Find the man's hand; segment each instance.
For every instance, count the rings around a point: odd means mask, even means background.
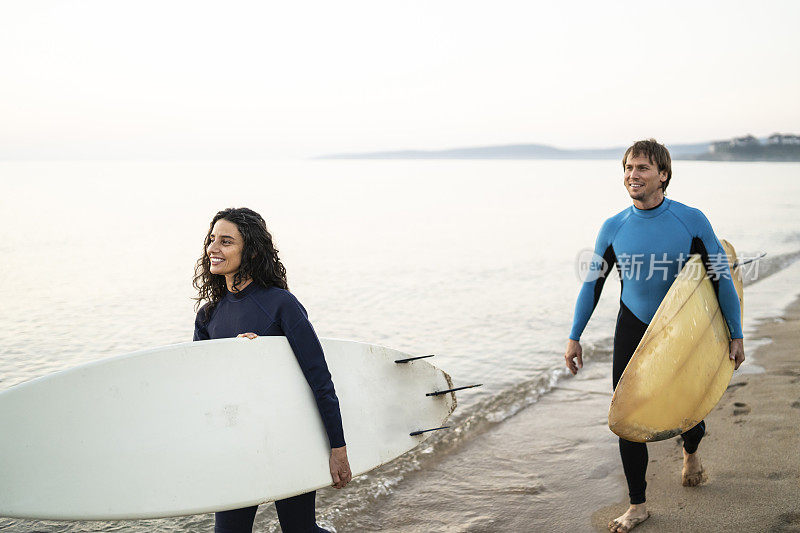
[[[735,361],[735,365],[734,369],[737,370],[745,359],[743,344],[743,339],[732,339],[730,343],[730,352],[729,356],[731,360]]]
[[[347,455],[346,446],[336,448],[332,448],[329,463],[330,467],[330,471],[333,482],[333,487],[340,489],[346,486],[352,478],[352,475]]]
[[[582,358],[582,349],[580,342],[570,339],[569,338],[564,357],[566,362],[566,366],[574,376],[583,365]]]

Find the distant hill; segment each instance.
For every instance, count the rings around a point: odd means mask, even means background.
[[[491,146],[458,148],[430,151],[414,150],[338,154],[320,156],[319,159],[522,159],[617,159],[621,158],[627,147],[578,149],[562,149],[546,145],[536,144],[516,144]],[[712,143],[704,143],[667,145],[673,159],[688,159],[708,152]]]

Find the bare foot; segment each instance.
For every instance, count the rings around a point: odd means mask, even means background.
[[[708,480],[697,452],[689,455],[684,448],[683,453],[684,461],[682,471],[682,485],[684,486],[691,487],[699,485]]]
[[[609,532],[623,533],[627,533],[650,517],[650,513],[646,510],[646,506],[643,502],[642,504],[631,504],[628,510],[621,516],[609,522],[608,526]]]

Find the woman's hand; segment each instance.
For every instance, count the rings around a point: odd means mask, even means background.
[[[238,335],[237,334],[237,338],[247,338],[252,340],[253,339],[257,338],[258,336],[257,334],[250,332],[246,332],[248,333],[242,333]]]
[[[332,448],[329,463],[330,467],[330,471],[333,482],[333,487],[340,489],[346,486],[352,478],[352,475],[347,455],[346,446],[336,448]]]

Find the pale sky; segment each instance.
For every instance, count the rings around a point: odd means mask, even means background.
[[[404,149],[429,149],[514,143],[539,143],[565,147],[609,147],[652,136],[668,143],[707,141],[745,134],[800,133],[800,1],[657,2],[407,1],[402,2],[329,0],[318,2],[115,0],[60,1],[0,0],[0,159],[125,157],[218,158],[305,157],[328,153]]]

